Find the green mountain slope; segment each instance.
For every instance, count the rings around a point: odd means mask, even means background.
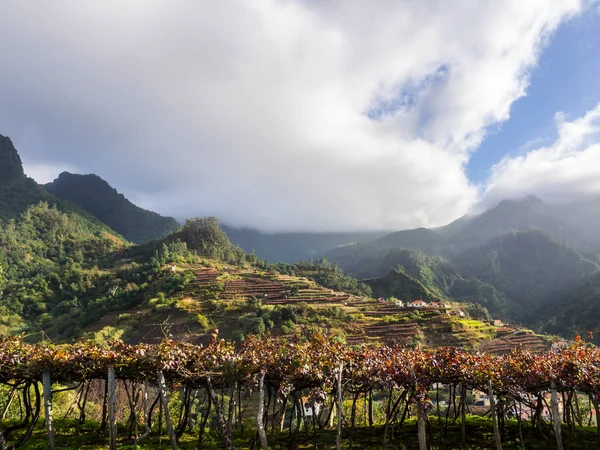
[[[421,297],[453,300],[463,303],[471,303],[480,305],[497,316],[505,316],[507,301],[506,297],[492,286],[472,277],[467,273],[461,273],[453,263],[439,256],[431,256],[419,251],[406,249],[397,249],[389,252],[383,259],[376,261],[372,267],[376,272],[380,272],[389,266],[388,273],[384,276],[370,279],[367,283],[372,286],[376,285],[383,287],[378,290],[374,289],[374,294],[381,296],[393,296],[407,300],[414,300]]]
[[[127,244],[121,238],[93,226],[83,217],[73,212],[61,212],[55,207],[43,202],[29,208],[17,219],[0,228],[0,265],[3,279],[0,300],[0,331],[23,325],[23,332],[46,321],[68,333],[73,329],[74,321],[58,323],[53,321],[64,312],[81,308],[104,283],[103,271],[98,268],[108,257],[123,248]]]
[[[427,301],[440,301],[441,298],[425,286],[417,279],[407,274],[401,269],[391,270],[386,276],[364,280],[362,281],[371,287],[374,296],[387,298],[394,297],[406,302],[421,299]]]
[[[397,265],[390,255],[391,250],[403,249],[418,250],[431,255],[441,255],[445,246],[445,239],[437,232],[423,228],[413,230],[406,230],[387,234],[372,241],[364,241],[348,245],[338,246],[326,252],[326,258],[337,264],[346,272],[358,278],[367,278],[381,276],[387,273]]]
[[[545,306],[552,300],[565,294],[591,276],[597,273],[600,268],[597,264],[583,257],[580,253],[549,235],[540,231],[531,230],[523,232],[513,232],[479,247],[466,251],[453,260],[458,270],[491,285],[505,294],[509,302],[507,313],[511,317],[520,319],[525,323],[535,323],[536,317],[534,311]]]
[[[45,189],[56,197],[69,201],[91,214],[108,225],[129,240],[136,243],[143,243],[163,236],[178,229],[179,225],[175,219],[161,216],[157,213],[145,210],[133,204],[101,178],[95,175],[80,175],[63,172],[52,182],[45,185]]]
[[[567,292],[555,298],[542,308],[537,309],[536,314],[540,331],[572,337],[578,334],[587,337],[587,333],[591,332],[596,344],[600,344],[600,272],[588,278],[576,286],[571,287]]]

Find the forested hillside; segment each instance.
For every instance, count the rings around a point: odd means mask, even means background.
[[[506,295],[509,301],[507,314],[511,317],[519,317],[525,323],[533,324],[540,318],[538,310],[543,310],[550,302],[583,284],[588,277],[597,273],[600,268],[597,264],[583,257],[575,250],[558,241],[547,234],[539,231],[532,230],[524,232],[512,232],[483,246],[465,252],[453,261],[461,273],[467,273],[476,278],[493,286]]]
[[[600,273],[597,273],[563,293],[554,297],[549,303],[536,311],[539,321],[539,330],[542,332],[569,335],[586,331],[590,332],[596,343],[600,343]]]
[[[30,207],[17,219],[3,223],[0,229],[0,266],[3,273],[0,302],[0,332],[23,325],[23,331],[27,330],[27,323],[56,329],[68,336],[78,324],[70,319],[76,311],[83,311],[92,306],[91,298],[102,288],[103,282],[108,282],[101,266],[108,258],[127,244],[119,237],[102,228],[95,227],[75,213],[64,213],[44,202]],[[56,322],[62,315],[66,315],[70,318]]]
[[[46,190],[60,199],[68,200],[108,225],[128,240],[137,243],[143,243],[163,236],[177,230],[179,226],[178,222],[170,217],[164,217],[154,212],[143,209],[135,205],[114,189],[104,180],[96,175],[81,175],[64,172],[52,182],[43,186]]]

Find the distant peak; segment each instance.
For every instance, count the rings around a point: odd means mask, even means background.
[[[49,183],[49,185],[61,185],[77,183],[76,184],[84,183],[89,186],[90,185],[107,189],[113,190],[109,183],[96,174],[74,174],[67,171],[63,171],[52,183]]]
[[[7,180],[24,177],[24,173],[21,160],[10,138],[0,135],[0,182]]]
[[[515,206],[523,205],[524,206],[543,205],[544,203],[540,198],[534,195],[528,195],[528,196],[516,199],[506,199],[501,201],[498,205],[498,207]]]

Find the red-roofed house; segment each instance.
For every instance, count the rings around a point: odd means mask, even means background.
[[[415,300],[417,301],[410,302],[408,305],[409,307],[416,308],[422,308],[427,306],[427,303],[422,300]]]

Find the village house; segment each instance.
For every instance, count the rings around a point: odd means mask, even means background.
[[[386,300],[385,299],[380,297],[380,298],[377,299],[377,303],[384,304],[386,303]]]
[[[414,308],[422,308],[427,306],[427,303],[422,300],[416,300],[414,301],[409,303],[408,306]]]
[[[312,417],[313,413],[313,408],[311,403],[307,397],[302,397],[301,402],[304,409],[304,416],[308,418],[308,417]],[[314,410],[317,416],[320,413],[321,409],[321,404],[317,402],[315,403],[314,404]]]
[[[493,325],[497,327],[501,327],[504,326],[503,322],[501,320],[497,319],[496,319],[493,321]]]
[[[428,305],[428,307],[433,308],[440,308],[440,304],[437,302],[430,302]]]
[[[395,305],[398,307],[402,307],[401,308],[405,306],[404,302],[401,300],[396,299],[395,301]]]
[[[473,401],[474,406],[490,406],[490,398],[488,394],[484,392],[475,389],[472,391],[473,395]]]

